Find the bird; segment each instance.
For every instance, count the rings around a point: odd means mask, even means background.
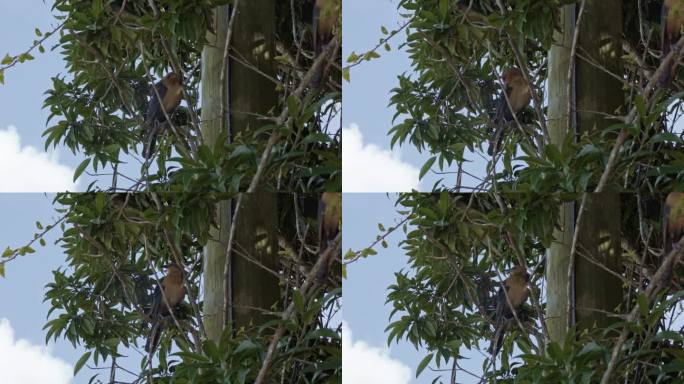
[[[514,115],[516,115],[530,103],[531,99],[531,92],[529,84],[525,79],[521,70],[517,68],[511,68],[503,71],[502,78],[505,89],[505,96],[502,94],[499,99],[496,114],[494,118],[495,131],[493,136],[489,143],[487,153],[491,156],[498,151],[503,139],[504,131],[508,123],[514,120]],[[510,102],[510,109],[508,104]]]
[[[681,238],[684,233],[684,192],[672,192],[667,195],[665,203],[663,225],[664,245],[664,254],[666,255],[670,253],[674,246]]]
[[[518,310],[527,299],[529,295],[529,289],[528,285],[529,279],[529,275],[523,266],[515,266],[511,271],[510,275],[502,284],[497,294],[496,301],[496,308],[494,320],[495,326],[495,333],[488,351],[493,357],[497,355],[502,345],[505,332],[509,325],[509,321],[515,318],[514,310],[516,314]]]
[[[335,0],[316,0],[313,9],[313,31],[314,51],[317,57],[322,52],[324,48],[332,39],[334,30],[338,20],[338,16],[335,7]]]
[[[319,202],[318,218],[319,226],[319,256],[323,254],[340,232],[340,225],[342,218],[342,202],[340,193],[328,192],[323,192]],[[329,272],[332,262],[335,258],[331,258],[331,263],[326,265],[318,271],[317,278],[319,282],[325,281]]]
[[[670,52],[673,46],[679,39],[681,35],[681,29],[684,24],[684,0],[664,0],[661,12],[661,27],[662,53],[661,60],[665,58]],[[667,84],[674,71],[676,64],[676,60],[673,60],[671,65],[663,71],[659,79],[660,86],[663,86]]]
[[[336,0],[316,0],[313,9],[313,18],[312,22],[313,28],[313,43],[315,58],[319,56],[327,45],[332,39],[338,19]],[[323,73],[323,68],[314,74],[312,85],[316,88],[320,84]]]
[[[183,270],[176,264],[170,264],[167,268],[167,273],[164,278],[160,281],[160,286],[157,286],[153,295],[153,302],[148,316],[152,323],[152,328],[146,342],[145,349],[148,353],[152,353],[156,350],[161,334],[165,325],[168,321],[168,318],[174,308],[182,302],[185,296],[185,288],[183,278]],[[162,296],[162,289],[164,293]]]
[[[176,73],[172,72],[165,76],[162,80],[155,84],[154,89],[151,90],[151,97],[145,116],[146,124],[148,125],[146,138],[144,143],[143,152],[143,156],[147,159],[151,158],[155,150],[157,138],[166,120],[165,112],[170,117],[178,106],[181,100],[183,85],[182,77]]]

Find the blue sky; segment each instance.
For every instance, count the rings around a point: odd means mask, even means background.
[[[5,84],[0,86],[0,161],[0,175],[3,180],[10,180],[14,182],[0,184],[0,191],[52,191],[77,188],[71,183],[74,169],[82,159],[62,149],[47,154],[43,152],[44,145],[41,135],[44,130],[48,112],[42,109],[43,93],[52,86],[51,77],[65,70],[59,52],[49,50],[59,36],[52,36],[45,44],[46,53],[41,54],[36,50],[32,52],[35,60],[15,65],[5,71]],[[50,7],[39,0],[29,0],[17,2],[0,1],[0,32],[4,37],[0,45],[0,56],[15,55],[25,51],[29,48],[36,37],[34,29],[38,28],[44,32],[51,31],[56,23],[50,12]]]
[[[391,304],[385,305],[388,286],[395,282],[394,273],[402,269],[408,269],[407,258],[398,244],[405,235],[399,230],[387,237],[388,248],[377,247],[378,254],[355,262],[347,266],[347,278],[343,283],[344,300],[343,309],[343,319],[352,335],[350,346],[349,339],[343,341],[344,374],[354,374],[356,379],[362,377],[365,381],[353,381],[343,376],[344,384],[356,384],[360,382],[372,382],[376,384],[404,384],[411,383],[428,384],[439,375],[426,369],[417,380],[415,376],[415,370],[418,364],[428,352],[424,349],[417,350],[408,342],[393,343],[387,348],[387,336],[384,331],[389,322],[389,315],[392,309]],[[359,250],[370,245],[379,233],[378,223],[382,223],[387,229],[402,219],[396,212],[394,205],[397,194],[365,193],[344,193],[343,198],[343,250]],[[460,352],[467,358],[460,362],[463,367],[473,372],[481,372],[483,356],[479,353],[465,350]],[[457,383],[477,383],[475,379],[460,371]],[[387,366],[389,361],[396,361],[392,374],[378,369],[378,365]],[[444,381],[448,382],[449,372],[441,374]],[[402,367],[408,375],[396,374],[402,371]],[[382,372],[382,376],[375,377],[378,371]]]
[[[35,246],[36,253],[20,257],[6,264],[6,277],[0,279],[0,351],[1,360],[15,358],[14,364],[2,368],[3,374],[21,372],[33,374],[48,373],[50,381],[41,381],[32,375],[33,381],[24,381],[17,377],[13,380],[1,382],[9,384],[25,384],[41,382],[59,384],[85,384],[95,373],[101,373],[106,382],[107,372],[100,372],[84,367],[74,379],[73,374],[73,365],[85,351],[82,347],[75,348],[67,341],[61,338],[45,347],[45,332],[41,329],[47,321],[47,312],[50,308],[49,303],[43,303],[44,288],[46,284],[52,281],[52,270],[66,266],[65,258],[60,247],[53,242],[60,236],[58,228],[47,233],[45,247]],[[43,225],[54,223],[59,217],[52,207],[53,194],[25,193],[17,194],[0,194],[0,210],[3,214],[0,223],[0,247],[16,247],[26,245],[36,231],[36,221],[40,221]],[[119,359],[123,366],[133,371],[137,370],[139,358],[137,352],[128,350],[121,353],[132,356],[130,359]],[[14,335],[10,339],[2,332],[8,325],[2,319],[8,320]],[[131,379],[122,373],[117,378],[122,380]]]
[[[418,185],[417,179],[419,170],[430,157],[429,153],[419,153],[413,146],[407,146],[390,151],[387,133],[392,126],[392,118],[396,110],[388,106],[391,89],[397,86],[397,75],[411,72],[410,62],[406,52],[395,49],[404,41],[405,33],[401,32],[390,41],[393,50],[387,53],[382,47],[378,52],[381,58],[361,64],[351,69],[351,83],[343,83],[343,120],[345,129],[343,133],[343,191],[358,192],[408,191],[412,188],[428,192],[434,183],[442,177],[449,186],[455,185],[455,175],[437,175],[428,173]],[[397,10],[398,0],[343,0],[343,61],[353,51],[357,53],[365,52],[375,46],[382,35],[380,31],[382,25],[389,30],[397,29],[404,22]],[[481,157],[466,153],[466,158],[474,160],[464,167],[473,174],[483,174],[486,164]],[[463,184],[471,186],[475,184],[472,179],[464,175]],[[359,133],[363,142],[358,143]]]
[[[100,180],[97,185],[107,189],[111,184],[111,176],[92,177],[84,173],[77,184],[73,184],[72,179],[74,170],[85,158],[81,153],[74,154],[60,145],[56,149],[48,148],[48,152],[44,153],[44,141],[41,136],[45,129],[49,111],[42,108],[45,91],[51,88],[52,84],[51,78],[57,75],[68,75],[60,53],[60,49],[50,50],[58,41],[59,35],[53,35],[44,42],[45,53],[39,53],[37,49],[31,52],[35,60],[20,63],[5,71],[5,84],[0,86],[0,165],[0,178],[4,180],[13,180],[13,183],[0,184],[0,191],[18,192],[73,191],[83,190],[92,181]],[[52,15],[50,7],[51,1],[33,0],[0,2],[0,33],[5,37],[0,44],[0,58],[8,54],[13,56],[26,51],[37,38],[34,31],[37,27],[44,33],[53,30],[59,23]],[[140,171],[140,163],[131,157],[122,159],[127,162],[120,167],[122,173],[129,176],[138,176]],[[119,178],[119,186],[128,184],[123,178]],[[59,119],[53,118],[50,124],[56,123]],[[92,172],[90,165],[85,172]],[[99,171],[106,173],[112,170]]]

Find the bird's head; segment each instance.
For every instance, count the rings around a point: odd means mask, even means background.
[[[183,83],[182,76],[174,72],[171,72],[165,76],[166,83],[167,82],[176,85],[182,85]]]
[[[511,276],[520,277],[524,277],[526,281],[529,281],[529,275],[526,270],[525,267],[521,266],[517,266],[513,267],[511,271]]]
[[[508,84],[512,82],[517,79],[524,79],[522,71],[518,68],[509,68],[505,70],[504,70],[502,74],[502,78],[504,82],[504,83]]]
[[[175,263],[171,263],[167,265],[166,264],[167,271],[167,275],[172,276],[176,276],[181,277],[183,274],[183,270],[180,266]]]

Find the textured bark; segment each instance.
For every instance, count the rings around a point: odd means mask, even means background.
[[[561,206],[559,229],[555,230],[555,241],[549,252],[547,262],[547,323],[551,340],[559,342],[565,338],[568,324],[576,324],[581,328],[591,328],[595,326],[605,326],[615,321],[600,311],[612,312],[622,299],[621,281],[605,269],[620,271],[620,236],[620,199],[618,194],[612,193],[589,194],[580,228],[572,280],[568,280],[568,272],[575,222],[578,216],[578,204],[567,203]],[[622,106],[623,94],[621,83],[578,55],[586,56],[612,72],[620,73],[620,40],[622,32],[621,3],[616,0],[587,2],[580,27],[573,85],[568,86],[568,71],[571,64],[571,50],[577,6],[571,5],[565,6],[561,14],[561,32],[556,32],[556,43],[549,53],[549,130],[552,142],[561,147],[569,134],[578,135],[595,134],[615,123],[597,113],[616,114]],[[568,103],[574,100],[574,105],[568,117]],[[568,313],[568,303],[575,304]]]
[[[218,204],[216,221],[217,225],[209,231],[211,237],[204,250],[204,269],[203,273],[204,295],[204,324],[207,336],[211,340],[218,341],[227,321],[224,311],[224,279],[224,268],[226,257],[226,245],[228,240],[231,217],[230,201],[223,201]],[[203,142],[208,145],[213,146],[221,132],[228,129],[227,121],[220,118],[221,110],[221,88],[220,77],[223,64],[223,50],[230,17],[230,6],[218,6],[214,12],[216,31],[216,35],[209,33],[208,38],[208,44],[204,46],[202,54],[202,108],[201,113]]]
[[[241,60],[230,59],[229,88],[230,122],[233,137],[251,135],[253,131],[269,123],[256,117],[271,114],[277,102],[276,84],[263,75],[275,78],[275,66],[273,60],[275,56],[276,0],[244,0],[239,2],[232,40],[232,53]],[[265,315],[263,311],[271,311],[279,299],[279,279],[264,268],[277,271],[277,194],[258,190],[254,193],[245,196],[238,221],[230,276],[232,280],[232,303],[234,325],[238,328],[250,324],[260,324],[274,317]],[[268,181],[264,180],[260,185],[268,185]]]
[[[562,341],[565,337],[568,322],[567,315],[567,307],[568,303],[567,290],[568,280],[567,276],[574,225],[574,203],[567,203],[560,206],[560,228],[554,231],[554,242],[549,250],[547,258],[546,276],[548,285],[546,314],[549,337],[556,342]],[[554,38],[555,42],[549,53],[549,64],[548,87],[549,97],[548,114],[549,120],[548,127],[551,143],[560,147],[571,130],[571,121],[566,114],[569,101],[573,96],[568,94],[567,77],[569,67],[571,63],[570,59],[575,17],[575,4],[563,6],[560,17],[562,31],[556,31]]]
[[[616,321],[600,311],[613,312],[622,300],[622,282],[604,268],[620,272],[620,196],[616,193],[590,194],[587,200],[586,212],[581,224],[575,266],[575,288],[576,324],[581,328],[604,327]],[[625,112],[623,106],[624,95],[621,82],[597,67],[578,57],[576,61],[576,93],[578,134],[583,135],[594,135],[616,123],[595,112],[609,114],[621,114]],[[587,1],[584,18],[580,29],[577,52],[587,57],[613,73],[622,73],[620,65],[622,30],[622,2],[618,0],[604,0],[600,1]],[[586,259],[591,258],[601,266]]]

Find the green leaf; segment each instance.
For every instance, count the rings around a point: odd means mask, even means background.
[[[433,156],[423,165],[420,171],[419,178],[420,179],[422,179],[425,174],[429,171],[432,165],[433,165],[437,158],[436,156]]]
[[[88,158],[84,160],[83,160],[76,169],[75,173],[74,174],[73,181],[76,181],[84,171],[89,164],[91,160],[92,159]]]
[[[91,354],[90,350],[89,352],[84,353],[77,362],[75,366],[74,367],[74,376],[77,374],[87,361],[89,358]]]
[[[440,0],[439,5],[439,10],[440,14],[442,17],[446,17],[448,10],[448,1],[446,0]]]
[[[35,253],[35,250],[31,247],[27,245],[28,246],[24,246],[19,249],[19,254],[20,256],[24,256],[26,254],[30,254]]]
[[[433,357],[433,353],[430,353],[424,358],[422,360],[419,364],[416,371],[416,378],[418,377],[431,361]]]
[[[299,115],[300,103],[300,102],[294,95],[290,95],[287,99],[287,104],[288,112],[291,117],[295,117]]]

